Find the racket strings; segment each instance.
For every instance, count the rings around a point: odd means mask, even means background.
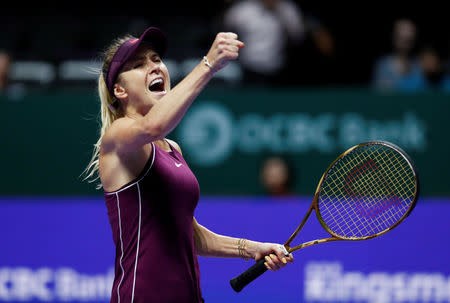
[[[358,218],[354,208],[346,208],[344,205],[344,199],[337,199],[336,202],[338,203],[327,204],[323,204],[326,208],[329,204],[334,207],[334,212],[331,211],[327,208],[328,212],[325,212],[324,218],[326,222],[330,220],[328,219],[332,217],[334,225],[330,224],[330,225],[338,228],[340,232],[337,233],[341,235],[346,235],[350,234],[355,235],[357,231],[355,229],[355,223],[354,218],[358,219],[357,223],[361,223],[358,221],[365,220],[366,225],[362,225],[364,229],[370,228],[373,233],[375,232],[367,222],[364,217]],[[342,179],[342,176],[337,176],[337,178],[328,178],[327,180],[331,181],[334,186],[331,191],[332,193],[335,188],[339,189],[340,194],[344,196],[341,189],[347,187],[342,187],[342,185],[337,183],[344,183],[345,186],[348,186],[349,182],[348,180]],[[347,163],[342,162],[341,164],[344,164],[344,167],[350,171]],[[333,216],[334,213],[338,213],[341,216]],[[351,225],[349,219],[352,220]],[[335,232],[337,231],[333,228],[332,228]],[[324,197],[324,195],[321,196]]]
[[[322,187],[319,197],[319,211],[324,222],[335,234],[345,238],[361,238],[377,234],[389,228],[401,219],[406,213],[413,202],[416,189],[415,176],[407,160],[397,151],[389,147],[379,144],[360,146],[342,157],[328,172],[322,183]]]
[[[375,171],[376,177],[373,179],[367,179],[367,184],[370,194],[374,194],[371,189],[375,189],[377,184],[381,184],[388,195],[392,195],[395,199],[395,192],[390,188],[389,183],[383,176],[379,171]],[[378,218],[374,217],[378,224],[382,229],[382,230],[390,226],[396,222],[400,217],[396,219],[396,213],[392,213],[392,210],[389,208],[387,208],[387,214],[380,212],[381,216]],[[369,196],[367,201],[361,201],[366,202],[363,206],[367,209],[372,205],[377,204],[376,198]],[[383,163],[385,167],[391,167],[396,165],[392,163]],[[390,174],[389,173],[385,175],[389,178]],[[382,178],[384,182],[379,183]],[[380,224],[379,219],[383,220]],[[384,156],[380,159],[386,159]],[[384,203],[381,203],[382,207]],[[388,180],[391,181],[393,180]]]
[[[377,167],[372,167],[376,165],[371,158],[369,162],[363,163],[363,168],[365,168],[366,172],[361,168],[361,164],[357,167],[357,171],[361,174],[363,173],[368,174],[366,165],[372,168],[372,175],[373,179],[367,178],[356,180],[355,191],[350,193],[353,197],[358,199],[362,196],[366,198],[357,200],[356,203],[360,203],[358,209],[360,217],[358,221],[353,223],[362,223],[360,218],[364,218],[367,224],[367,217],[372,217],[377,225],[383,230],[391,225],[390,219],[394,216],[395,217],[390,208],[386,207],[390,205],[385,201],[377,201],[379,198],[380,189],[382,190],[382,195],[392,196],[390,203],[391,205],[396,199],[395,194],[385,179],[384,182],[380,182],[383,176],[380,172]],[[370,208],[370,205],[375,205],[376,202],[378,205],[378,209],[374,208]],[[356,158],[360,163],[364,160],[360,156]],[[385,164],[389,167],[392,167],[392,163]],[[371,228],[372,233],[379,231]],[[387,209],[387,213],[385,213],[381,210]],[[376,187],[377,184],[381,185],[381,188]],[[346,180],[349,187],[350,187],[348,179]],[[373,189],[378,189],[378,191],[374,191]],[[381,216],[376,216],[377,214],[381,214]],[[364,192],[368,192],[365,196]],[[357,194],[362,192],[363,194]],[[363,170],[363,172],[359,171]]]
[[[389,218],[392,218],[393,214],[391,208],[386,207],[386,201],[377,201],[380,197],[379,198],[380,189],[382,190],[381,195],[391,196],[392,201],[390,201],[390,204],[393,204],[396,199],[395,194],[385,179],[380,182],[383,176],[382,170],[376,169],[372,171],[372,175],[373,179],[367,178],[361,179],[359,184],[357,184],[357,190],[359,186],[359,191],[364,193],[368,190],[368,194],[364,195],[365,194],[359,195],[368,198],[365,200],[356,201],[362,204],[360,206],[358,209],[363,218],[373,217],[377,224],[382,228],[388,227],[391,223],[389,222]],[[383,166],[390,168],[396,165],[392,163],[382,163]],[[374,205],[376,202],[378,205],[378,209],[369,209],[370,205]],[[381,211],[387,208],[388,211],[386,214]],[[359,161],[363,161],[360,156],[356,158]],[[377,184],[382,185],[381,189],[376,187]],[[387,155],[383,155],[380,159],[385,159]],[[381,214],[381,216],[377,218],[376,214]],[[387,220],[388,226],[383,226],[386,222]],[[363,186],[365,185],[369,186],[366,188]],[[357,194],[353,195],[358,198]],[[377,188],[377,191],[372,190]],[[386,176],[390,176],[387,173]],[[381,206],[384,209],[380,209]],[[380,224],[380,219],[382,221]]]
[[[340,234],[345,235],[361,236],[361,233],[377,233],[371,226],[367,221],[366,216],[358,216],[354,209],[348,209],[343,206],[343,199],[337,201],[339,202],[339,208],[346,213],[340,212],[342,216],[337,220],[336,220],[335,216],[332,216],[333,220],[334,226],[339,228]],[[339,213],[339,209],[336,207],[338,204],[333,204],[335,211]],[[362,227],[365,229],[363,231],[359,230],[359,234],[356,227]],[[328,220],[327,216],[325,216],[325,220]],[[345,226],[343,231],[341,226]],[[354,217],[357,218],[357,221],[354,220]],[[364,221],[362,225],[361,224],[361,221]],[[381,224],[378,221],[377,224]]]

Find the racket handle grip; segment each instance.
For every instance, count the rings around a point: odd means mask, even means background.
[[[240,292],[243,288],[254,280],[261,275],[267,271],[267,269],[265,265],[264,266],[265,260],[266,259],[262,258],[261,259],[254,264],[254,265],[238,276],[230,280],[231,287],[237,292]]]

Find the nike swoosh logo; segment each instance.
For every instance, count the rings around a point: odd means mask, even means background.
[[[175,163],[176,168],[177,167],[179,167],[183,164],[181,163]]]

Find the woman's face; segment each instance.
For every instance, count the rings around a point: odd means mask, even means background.
[[[125,91],[128,99],[139,100],[147,101],[149,96],[151,100],[158,100],[165,96],[170,89],[170,78],[167,68],[157,53],[146,45],[141,45],[133,56],[125,63],[119,76],[117,82]]]

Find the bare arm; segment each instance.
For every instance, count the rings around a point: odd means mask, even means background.
[[[292,255],[288,256],[284,256],[279,244],[269,243],[263,243],[254,241],[246,240],[242,248],[243,252],[239,252],[239,238],[235,238],[216,234],[198,223],[194,217],[193,223],[194,239],[197,252],[200,256],[211,257],[236,258],[245,257],[256,261],[265,256],[271,256],[266,258],[266,267],[270,270],[276,270],[284,266],[289,262],[293,261]]]
[[[236,258],[240,257],[237,244],[238,239],[231,237],[219,235],[209,230],[198,223],[194,217],[193,223],[194,233],[194,238],[197,251],[200,256],[211,257]],[[251,255],[249,253],[248,257]]]
[[[119,119],[116,124],[111,129],[111,135],[115,140],[116,143],[120,143],[118,149],[124,151],[133,150],[150,142],[163,138],[177,126],[193,101],[204,88],[210,80],[215,72],[226,66],[230,60],[237,59],[239,49],[244,46],[243,42],[237,40],[237,35],[233,33],[219,33],[213,43],[207,55],[207,57],[212,67],[208,67],[205,63],[201,62],[175,87],[171,90],[158,102],[153,106],[145,116],[136,120],[126,119]]]

